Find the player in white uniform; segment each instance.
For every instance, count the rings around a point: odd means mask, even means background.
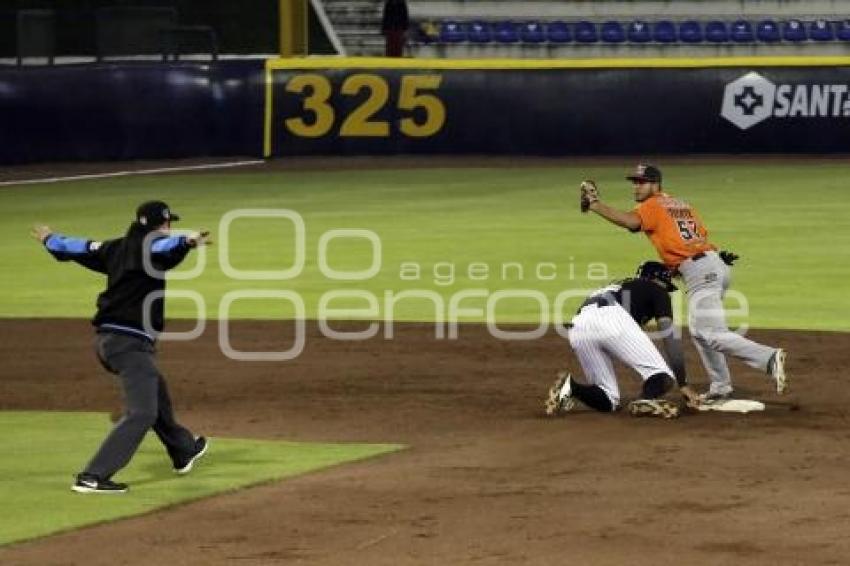
[[[688,402],[693,405],[698,404],[697,395],[687,384],[683,352],[680,339],[674,333],[671,301],[668,293],[677,290],[671,282],[671,274],[663,264],[653,261],[648,261],[638,266],[637,277],[599,289],[587,298],[571,322],[569,341],[577,356],[584,372],[587,384],[581,383],[565,372],[560,373],[545,403],[546,414],[552,416],[569,411],[577,400],[598,411],[609,412],[616,410],[620,402],[620,393],[611,359],[618,359],[636,371],[643,381],[641,398],[630,402],[629,407],[630,414],[669,418],[678,416],[679,410],[676,404],[661,398],[675,382]],[[655,319],[662,334],[667,361],[661,354],[641,327],[651,319]]]

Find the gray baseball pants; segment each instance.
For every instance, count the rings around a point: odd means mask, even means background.
[[[108,479],[119,470],[126,466],[138,448],[148,430],[152,428],[162,442],[173,462],[192,454],[195,449],[195,439],[191,432],[176,422],[165,380],[156,366],[154,345],[144,338],[109,332],[99,332],[96,336],[95,345],[97,357],[107,370],[117,375],[123,391],[125,410],[123,417],[118,421],[84,471],[103,479]]]
[[[709,392],[716,394],[732,393],[733,387],[725,355],[732,355],[752,367],[767,372],[769,363],[777,348],[766,346],[750,340],[728,328],[723,305],[723,297],[730,284],[731,268],[724,263],[716,252],[706,252],[702,258],[695,260],[689,259],[680,264],[678,269],[684,281],[688,300],[690,334],[711,381]]]

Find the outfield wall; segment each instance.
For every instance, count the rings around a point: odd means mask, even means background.
[[[262,149],[263,81],[263,61],[248,61],[228,61],[209,64],[183,62],[166,64],[157,62],[86,65],[69,65],[16,69],[0,67],[0,164],[79,160],[115,160],[244,155],[259,155]]]
[[[306,58],[262,61],[203,63],[131,63],[0,70],[0,163],[249,155],[258,156],[433,154],[568,155],[712,153],[850,153],[850,58],[781,58],[594,60],[450,60]]]

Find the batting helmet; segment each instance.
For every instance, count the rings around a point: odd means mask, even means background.
[[[646,279],[652,279],[657,280],[665,284],[666,290],[669,292],[677,291],[677,287],[671,283],[672,275],[670,270],[662,263],[655,261],[646,261],[639,265],[636,274],[639,278]]]

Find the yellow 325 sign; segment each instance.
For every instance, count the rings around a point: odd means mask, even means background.
[[[424,75],[418,74],[401,76],[397,108],[412,113],[409,117],[402,118],[399,122],[399,131],[406,136],[416,138],[429,137],[439,132],[445,123],[446,113],[444,103],[432,92],[439,88],[443,78],[439,75]],[[340,87],[339,94],[345,96],[358,96],[365,91],[368,95],[364,101],[350,112],[342,121],[339,131],[340,137],[390,137],[390,122],[373,118],[386,105],[390,97],[390,87],[385,77],[369,74],[354,74],[345,78]],[[288,131],[299,137],[316,138],[324,136],[330,132],[336,121],[336,111],[329,101],[333,93],[332,85],[327,77],[317,74],[298,74],[288,81],[285,91],[302,95],[302,116],[285,119],[285,125]],[[421,109],[418,122],[412,115],[416,109]]]

